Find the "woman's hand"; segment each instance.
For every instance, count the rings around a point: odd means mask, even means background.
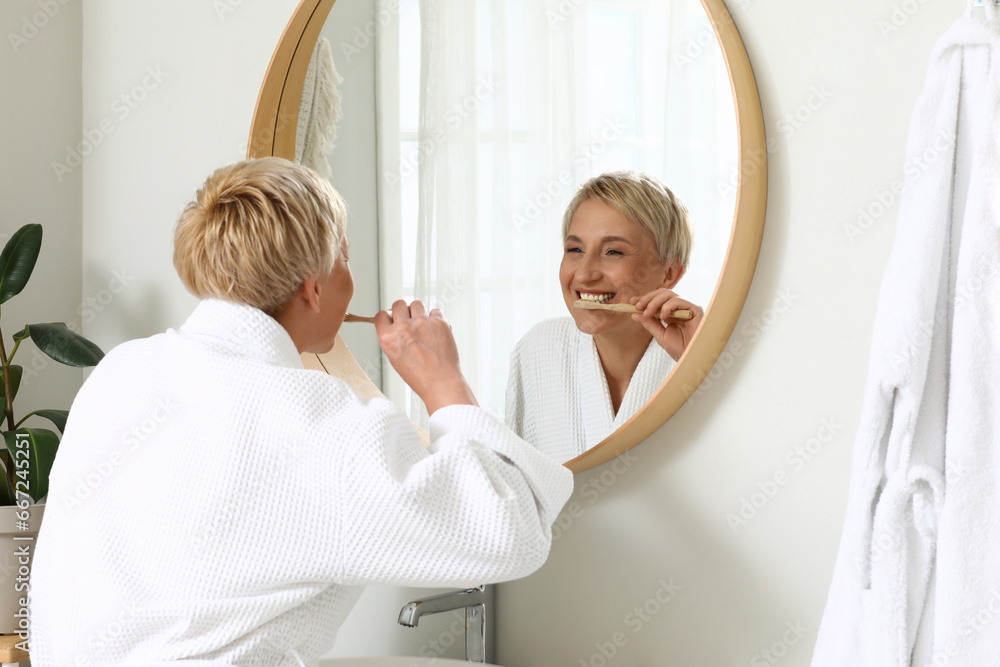
[[[478,405],[474,395],[460,369],[457,347],[450,327],[439,309],[433,309],[428,316],[423,303],[414,300],[409,306],[401,299],[393,304],[391,312],[381,311],[375,315],[375,325],[380,345],[393,367],[407,384],[421,397],[430,415],[442,407],[455,404]]]
[[[659,288],[641,297],[632,297],[631,302],[639,312],[632,315],[633,319],[643,325],[675,361],[680,358],[701,322],[704,312],[702,308],[681,298],[671,290],[664,288]],[[690,310],[694,316],[689,320],[671,318],[674,310]]]

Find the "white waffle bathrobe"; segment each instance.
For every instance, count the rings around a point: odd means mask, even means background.
[[[510,427],[522,437],[556,460],[569,461],[597,444],[621,426],[639,410],[662,384],[676,363],[654,339],[650,343],[632,377],[617,414],[613,409],[606,377],[592,336],[580,332],[570,316],[545,321],[532,328],[519,342],[512,354],[506,398],[505,420]]]
[[[367,582],[418,586],[469,586],[526,576],[545,562],[550,546],[550,525],[572,491],[572,476],[477,407],[453,406],[438,410],[430,420],[431,446],[424,449],[412,424],[384,398],[364,402],[341,380],[303,368],[292,340],[277,322],[254,308],[209,300],[201,303],[181,329],[119,346],[100,363],[76,397],[55,466],[32,573],[31,650],[34,667],[116,664],[146,665],[183,659],[216,660],[219,665],[283,667],[311,664],[332,646],[338,629]]]

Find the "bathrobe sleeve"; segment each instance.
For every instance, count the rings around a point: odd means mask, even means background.
[[[471,406],[450,406],[436,411],[430,421],[431,447],[423,448],[411,423],[394,408],[379,400],[383,412],[361,426],[354,440],[359,447],[341,469],[340,502],[343,509],[343,584],[382,582],[406,585],[468,586],[525,577],[544,563],[551,545],[551,525],[573,489],[572,472],[530,446],[484,410]]]

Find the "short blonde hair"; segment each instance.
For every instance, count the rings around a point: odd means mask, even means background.
[[[676,264],[686,271],[689,262],[693,240],[693,231],[687,207],[665,186],[650,175],[629,170],[604,173],[589,180],[578,191],[566,209],[563,221],[563,238],[567,238],[572,219],[580,205],[587,200],[595,200],[613,208],[634,224],[651,233],[655,243],[658,258],[661,263],[671,265]]]
[[[269,157],[240,162],[215,170],[181,214],[175,229],[173,263],[187,290],[200,298],[214,298],[253,306],[271,315],[276,315],[309,276],[329,275],[340,252],[346,224],[346,208],[338,193],[328,182],[311,169],[281,158]]]

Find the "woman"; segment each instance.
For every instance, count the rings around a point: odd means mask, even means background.
[[[467,586],[525,576],[543,564],[549,550],[551,524],[572,490],[572,477],[479,408],[461,372],[451,331],[440,312],[400,301],[375,317],[379,340],[390,362],[428,405],[432,443],[425,449],[410,421],[383,398],[364,402],[339,379],[303,368],[298,354],[330,350],[354,292],[344,232],[346,210],[334,189],[308,169],[275,157],[233,164],[214,173],[181,215],[175,234],[174,263],[185,286],[203,300],[180,329],[118,346],[98,366],[76,396],[54,468],[32,576],[32,662],[38,667],[78,665],[305,665],[327,651],[365,583],[376,582],[421,586]]]
[[[687,268],[693,236],[687,210],[671,191],[648,175],[630,171],[606,173],[585,183],[568,206],[563,223],[564,251],[559,274],[564,300],[571,316],[542,322],[527,333],[513,351],[506,400],[506,421],[520,436],[560,462],[572,459],[594,446],[627,421],[659,387],[685,349],[703,317],[703,309],[679,297],[673,290]],[[574,308],[576,300],[635,305],[637,313]],[[672,317],[674,310],[691,310],[694,316],[686,321]]]

